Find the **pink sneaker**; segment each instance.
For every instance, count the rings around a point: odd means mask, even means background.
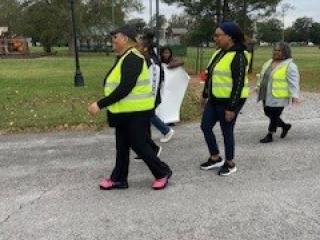
[[[118,189],[124,189],[128,188],[128,183],[126,182],[115,182],[110,179],[111,178],[106,178],[101,181],[99,185],[101,190],[105,190]]]
[[[171,177],[172,173],[171,171],[168,175],[160,179],[155,179],[152,185],[152,188],[155,190],[159,190],[163,189],[167,186],[169,178]]]

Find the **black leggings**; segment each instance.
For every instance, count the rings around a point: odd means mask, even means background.
[[[268,126],[268,131],[274,133],[276,132],[277,127],[282,127],[286,126],[286,124],[280,117],[284,109],[284,107],[274,107],[264,106],[264,112],[266,116],[270,119],[269,128]]]

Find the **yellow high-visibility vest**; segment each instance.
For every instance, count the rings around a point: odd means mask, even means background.
[[[230,98],[232,90],[233,82],[232,77],[231,64],[236,54],[234,50],[226,53],[214,67],[212,70],[212,93],[215,97],[220,98]],[[249,95],[249,91],[248,72],[249,64],[247,64],[245,71],[244,81],[244,86],[241,93],[241,98],[247,98]],[[244,53],[248,63],[250,62],[250,54],[245,50]],[[212,57],[208,66],[210,65],[214,58],[221,50],[217,50]]]
[[[154,108],[155,100],[152,94],[152,86],[150,81],[149,72],[146,62],[144,58],[137,49],[133,48],[125,53],[118,61],[116,65],[109,74],[106,78],[106,82],[104,90],[105,96],[109,96],[118,86],[120,84],[121,76],[121,70],[123,62],[125,58],[128,54],[132,53],[139,57],[143,59],[143,65],[141,73],[140,73],[135,86],[132,90],[126,97],[115,103],[107,107],[108,110],[113,113],[119,113],[134,112],[150,110]]]
[[[272,72],[271,76],[272,92],[272,96],[275,98],[290,98],[289,85],[287,78],[287,73],[289,65],[290,62],[286,62],[284,63],[280,63],[280,65]],[[265,73],[272,63],[272,59],[267,62],[264,65],[261,72],[261,79],[263,79]]]

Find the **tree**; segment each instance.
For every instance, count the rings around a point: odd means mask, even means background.
[[[192,27],[193,31],[190,33],[193,34],[195,30],[195,32],[200,33],[206,33],[204,34],[199,34],[199,37],[202,37],[204,42],[207,41],[211,41],[211,36],[214,29],[217,25],[222,15],[222,20],[233,20],[237,22],[242,25],[244,29],[248,34],[251,29],[252,22],[250,17],[253,13],[261,15],[266,15],[275,10],[275,8],[281,0],[211,0],[191,0],[187,1],[183,0],[162,0],[169,4],[177,3],[179,6],[183,6],[187,14],[194,18],[194,23]],[[202,39],[198,39],[198,41],[202,41]]]
[[[71,32],[68,26],[70,26],[69,21],[69,14],[67,2],[63,0],[53,0],[49,1],[41,0],[35,1],[37,0],[23,2],[21,5],[21,16],[18,22],[20,27],[15,28],[14,31],[18,31],[20,33],[33,39],[33,41],[37,41],[41,43],[47,53],[51,53],[52,46],[65,37],[65,32],[70,33]]]
[[[170,27],[173,28],[188,28],[189,26],[190,21],[191,21],[190,17],[186,14],[183,14],[179,15],[172,15],[170,19],[168,21]]]
[[[320,23],[316,22],[314,23],[313,23],[311,28],[310,31],[310,39],[313,43],[318,44],[320,44]]]
[[[1,8],[0,15],[0,25],[3,26],[7,26],[9,29],[10,30],[16,26],[17,26],[17,21],[19,14],[20,10],[20,6],[18,1],[16,0],[0,0],[0,10]]]
[[[69,47],[73,50],[73,45],[71,33],[70,0],[0,0],[0,4],[1,10],[0,15],[0,19],[10,27],[11,31],[17,33],[30,37],[35,41],[39,41],[44,47],[47,52],[51,52],[52,46],[60,42],[68,42]],[[96,39],[105,37],[111,29],[112,23],[111,11],[112,9],[112,2],[114,3],[115,23],[120,25],[124,23],[124,19],[127,13],[132,10],[142,10],[141,0],[75,0],[75,12],[78,30],[84,38],[91,38]]]
[[[208,14],[212,16],[220,16],[222,10],[223,20],[237,20],[240,24],[243,20],[243,14],[249,15],[256,11],[260,15],[268,15],[272,12],[274,12],[276,7],[282,0],[214,0],[216,1],[208,0],[191,0],[187,1],[183,0],[162,0],[169,4],[177,3],[180,7],[181,6],[185,7],[186,11],[189,15],[194,16],[201,14],[201,15]]]
[[[280,20],[273,18],[272,19],[262,22],[258,22],[257,25],[257,36],[258,40],[270,43],[272,43],[280,41],[282,36],[282,23]]]
[[[291,41],[300,42],[306,42],[310,41],[310,39],[311,35],[310,35],[313,22],[312,18],[304,17],[296,19],[291,29],[292,33],[292,37]]]

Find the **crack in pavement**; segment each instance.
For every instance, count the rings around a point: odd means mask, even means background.
[[[49,191],[51,190],[48,190],[44,191],[37,197],[31,200],[24,204],[20,204],[18,208],[19,209],[17,209],[9,214],[6,218],[0,221],[0,225],[2,225],[9,221],[9,220],[12,216],[13,215],[17,213],[23,209],[24,208],[28,206],[32,205],[36,202],[40,200],[48,191]]]

